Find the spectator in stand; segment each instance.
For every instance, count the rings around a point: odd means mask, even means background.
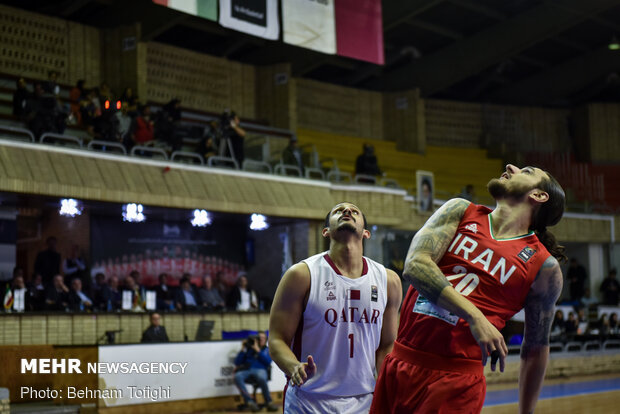
[[[569,284],[569,290],[570,298],[571,302],[578,302],[584,296],[585,292],[585,282],[587,278],[587,273],[584,267],[578,262],[576,258],[571,258],[569,268],[567,272],[567,280]]]
[[[61,256],[57,251],[57,239],[53,236],[49,236],[46,241],[47,249],[39,252],[36,257],[34,267],[35,274],[39,274],[43,277],[43,282],[46,287],[51,286],[53,278],[60,273],[61,260]]]
[[[614,312],[613,314],[612,312],[609,318],[609,324],[610,334],[613,335],[618,335],[620,331],[619,332],[620,327],[618,321],[618,314]]]
[[[118,138],[119,142],[125,143],[127,139],[130,139],[129,135],[131,131],[132,121],[133,121],[132,117],[128,113],[128,102],[122,102],[120,110],[116,111],[114,115],[116,119]]]
[[[161,316],[157,313],[152,313],[150,316],[150,325],[143,333],[141,341],[143,343],[158,343],[169,342],[169,340],[165,327],[161,325]]]
[[[120,142],[119,138],[117,117],[115,116],[116,112],[115,107],[108,106],[110,107],[103,109],[100,116],[96,117],[93,121],[93,127],[92,131],[95,139],[103,141],[116,142]]]
[[[218,290],[213,284],[212,278],[209,276],[205,276],[203,279],[203,285],[199,292],[201,302],[203,309],[208,311],[217,310],[223,310],[225,306],[225,302],[220,295]]]
[[[122,299],[122,292],[119,286],[119,279],[115,276],[111,276],[108,283],[109,289],[109,301],[108,310],[115,311],[121,309]]]
[[[563,341],[565,338],[565,326],[564,315],[562,310],[557,310],[551,327],[550,338],[551,341]]]
[[[226,277],[224,273],[220,270],[218,270],[215,275],[215,284],[221,297],[226,299],[226,301],[231,290],[229,286],[226,282]]]
[[[616,306],[618,305],[620,290],[620,285],[616,279],[616,268],[610,270],[608,276],[603,281],[600,287],[600,290],[603,296],[602,304],[612,306]]]
[[[577,334],[579,322],[576,317],[574,311],[573,313],[572,311],[568,313],[568,317],[566,321],[564,326],[565,330],[565,332],[569,340]]]
[[[283,150],[281,159],[283,164],[288,165],[292,165],[298,167],[303,175],[305,170],[303,160],[303,153],[301,149],[298,145],[297,137],[293,135],[289,140],[288,146]]]
[[[105,81],[101,83],[99,90],[99,94],[100,100],[103,103],[108,100],[110,108],[116,104],[112,101],[114,100],[114,95],[109,85],[108,85]]]
[[[168,284],[168,273],[161,273],[158,277],[159,283],[156,287],[156,303],[157,309],[164,310],[174,310],[174,297],[173,292],[171,288]]]
[[[23,295],[24,304],[24,308],[23,310],[27,311],[31,309],[30,295],[27,288],[25,284],[24,277],[21,275],[17,275],[19,276],[14,277],[12,282],[11,289],[13,293],[14,301],[13,305],[15,308],[15,301],[18,295],[19,294]]]
[[[128,106],[128,113],[133,117],[137,116],[138,112],[138,97],[133,94],[133,89],[130,87],[126,87],[120,99],[122,102],[126,102]]]
[[[196,152],[203,157],[205,161],[212,156],[217,155],[217,151],[215,143],[217,124],[214,120],[204,129],[203,136],[197,147]]]
[[[360,174],[374,176],[382,175],[383,174],[380,168],[379,169],[377,158],[374,151],[374,146],[366,143],[363,146],[363,152],[357,157],[356,161],[356,165],[355,174]]]
[[[69,116],[73,118],[73,123],[77,125],[82,125],[82,117],[80,109],[80,103],[85,97],[84,80],[78,80],[75,86],[69,91],[70,109],[71,115]]]
[[[17,87],[13,95],[13,115],[20,119],[24,119],[26,115],[27,111],[27,104],[30,97],[30,92],[27,90],[25,78],[19,78],[16,83]]]
[[[60,88],[57,82],[57,80],[59,73],[56,71],[52,70],[48,72],[48,79],[43,85],[43,89],[45,93],[58,97],[60,93]]]
[[[177,133],[181,119],[180,100],[175,98],[163,106],[161,111],[156,116],[157,119],[155,125],[155,139],[159,141],[167,143],[171,147],[172,151],[176,151],[180,149],[182,145],[182,137]]]
[[[130,139],[126,140],[125,146],[129,150],[135,145],[153,145],[154,141],[154,124],[151,118],[151,111],[149,106],[145,105],[140,108],[140,113],[134,120],[131,129]]]
[[[53,277],[53,283],[47,291],[45,303],[48,310],[55,311],[65,311],[68,307],[68,299],[69,289],[64,283],[64,279],[62,275],[58,274]]]
[[[222,133],[222,137],[230,140],[234,157],[240,167],[242,166],[244,158],[244,139],[246,135],[246,131],[240,126],[240,119],[234,111],[230,112],[227,111],[222,114],[220,126]]]
[[[608,314],[604,313],[600,316],[598,323],[599,336],[600,336],[603,341],[610,333],[610,326]]]
[[[43,283],[43,277],[39,274],[35,274],[31,283],[28,288],[29,292],[31,307],[33,311],[41,311],[45,309],[45,305],[46,289]]]
[[[86,311],[92,309],[93,303],[91,299],[82,291],[82,281],[76,277],[71,282],[71,289],[68,295],[68,299],[69,309],[75,312],[81,312]]]
[[[467,184],[466,186],[462,188],[461,192],[457,195],[458,198],[462,198],[467,200],[471,202],[475,202],[475,197],[474,186],[471,184]]]
[[[248,282],[247,277],[242,275],[239,278],[236,286],[231,290],[227,299],[227,307],[231,310],[244,311],[258,310],[258,299],[256,294],[252,289],[248,287]]]
[[[175,300],[176,306],[179,311],[193,311],[198,310],[198,301],[194,293],[190,282],[190,278],[185,274],[181,279],[180,283],[180,287],[176,294]]]
[[[95,275],[95,279],[92,290],[93,292],[93,307],[95,310],[104,311],[112,309],[111,298],[111,294],[110,289],[105,280],[105,274],[100,272]]]
[[[85,261],[81,258],[79,245],[73,244],[70,249],[69,253],[62,263],[62,270],[64,274],[65,280],[65,284],[69,285],[74,278],[79,278],[83,281],[88,280],[87,275]],[[88,287],[87,285],[87,291],[90,286],[90,282]]]
[[[40,137],[43,133],[49,132],[62,134],[66,126],[66,122],[67,114],[63,110],[59,103],[57,96],[45,91],[45,86],[41,87],[38,83],[35,87],[35,91],[32,102],[32,108],[29,108],[27,118],[29,129],[32,131],[36,138]],[[50,87],[48,82],[47,87]]]

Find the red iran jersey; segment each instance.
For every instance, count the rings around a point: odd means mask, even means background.
[[[507,239],[496,239],[492,232],[490,209],[484,206],[470,204],[467,208],[447,251],[438,264],[441,270],[455,289],[473,303],[497,329],[501,330],[509,319],[523,308],[526,297],[542,264],[550,255],[534,233]],[[403,303],[397,341],[418,350],[451,357],[481,359],[481,350],[471,334],[468,323],[442,308],[431,303],[410,286]]]

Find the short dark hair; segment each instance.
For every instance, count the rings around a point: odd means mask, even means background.
[[[335,206],[327,213],[324,223],[324,228],[330,227],[329,226],[329,221],[331,214],[332,211]],[[366,218],[364,213],[362,212],[361,212],[363,217],[364,225],[364,229],[368,229],[367,219]],[[346,203],[352,204],[354,203],[344,202],[339,203],[336,205]]]

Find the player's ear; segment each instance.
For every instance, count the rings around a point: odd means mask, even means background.
[[[529,198],[538,203],[543,203],[549,200],[549,194],[546,192],[542,190],[537,188],[537,189],[532,190],[529,195]]]
[[[322,231],[323,238],[324,237],[326,238],[329,237],[329,233],[330,229],[329,227],[324,227]]]
[[[371,236],[371,234],[369,230],[365,229],[364,228],[362,235],[364,239],[369,239]]]

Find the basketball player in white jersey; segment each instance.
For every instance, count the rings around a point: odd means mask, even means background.
[[[277,289],[270,315],[269,345],[272,358],[289,379],[284,398],[284,413],[299,414],[349,413],[353,414],[367,413],[371,405],[376,376],[386,355],[391,351],[397,333],[398,312],[402,297],[401,282],[396,273],[363,256],[363,239],[370,238],[365,217],[358,206],[345,202],[335,206],[327,215],[323,236],[331,238],[329,251],[315,255],[291,267],[284,275]]]

